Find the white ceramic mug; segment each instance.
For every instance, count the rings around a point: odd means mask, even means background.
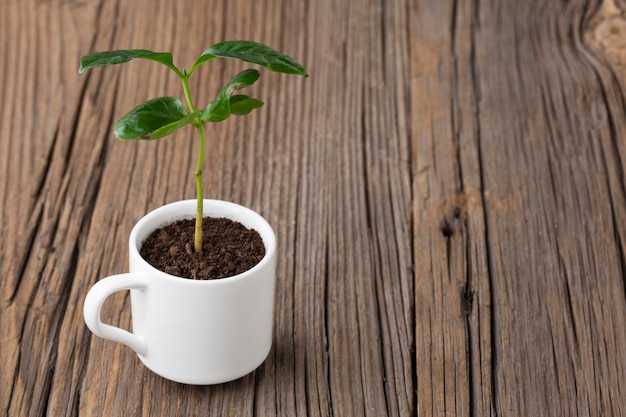
[[[263,259],[253,268],[236,276],[208,281],[179,278],[160,271],[148,264],[139,254],[142,243],[149,234],[161,226],[183,218],[194,218],[197,200],[185,200],[163,206],[144,216],[133,228],[129,241],[129,273],[115,275],[102,279],[91,288],[85,300],[84,315],[86,324],[95,335],[127,345],[136,352],[143,363],[154,372],[173,381],[190,384],[217,384],[240,378],[257,368],[267,358],[272,342],[273,310],[276,258],[276,238],[271,226],[258,213],[237,204],[216,200],[204,200],[204,216],[229,218],[257,231],[264,242],[266,253]],[[104,300],[116,291],[130,290],[132,310],[132,332],[101,322],[100,311]]]

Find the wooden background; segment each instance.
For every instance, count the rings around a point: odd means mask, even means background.
[[[617,416],[626,415],[626,0],[441,0],[175,1],[1,0],[0,15],[0,416]],[[174,384],[147,371],[129,348],[93,337],[82,321],[82,302],[90,286],[102,277],[127,270],[127,237],[134,223],[146,212],[167,202],[194,197],[195,144],[191,128],[159,142],[121,143],[112,137],[115,120],[142,101],[160,95],[182,95],[178,80],[154,62],[142,61],[76,75],[80,56],[95,50],[135,48],[172,51],[178,66],[190,66],[206,47],[225,38],[261,41],[299,59],[311,74],[308,80],[265,72],[250,92],[267,103],[253,115],[210,126],[205,182],[207,196],[239,202],[260,212],[273,224],[280,242],[274,348],[263,366],[245,378],[220,386],[197,387]],[[207,103],[234,71],[247,67],[228,61],[210,62],[191,77],[197,105]],[[113,324],[130,327],[129,297],[116,293],[102,313]]]

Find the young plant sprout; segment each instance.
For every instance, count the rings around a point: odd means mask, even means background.
[[[232,94],[237,90],[250,86],[258,80],[260,73],[257,69],[247,69],[234,76],[221,90],[215,100],[211,101],[204,109],[197,109],[193,102],[189,86],[189,78],[194,71],[203,64],[215,58],[231,58],[260,65],[274,72],[307,76],[305,69],[297,61],[262,44],[249,41],[226,41],[215,44],[204,51],[189,70],[177,68],[174,64],[172,54],[168,52],[154,52],[147,50],[119,50],[91,53],[82,57],[80,63],[79,74],[96,67],[125,63],[136,58],[146,59],[158,62],[170,68],[181,80],[187,107],[176,97],[160,97],[149,100],[137,106],[117,122],[114,129],[115,136],[121,140],[155,140],[169,135],[186,125],[194,125],[198,134],[198,156],[195,170],[197,198],[194,244],[195,251],[200,252],[202,247],[203,188],[202,175],[206,147],[205,122],[221,122],[231,115],[245,115],[265,104],[261,101],[245,95]]]

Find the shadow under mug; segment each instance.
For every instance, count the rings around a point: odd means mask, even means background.
[[[180,219],[195,217],[196,200],[185,200],[162,206],[143,217],[132,230],[129,241],[129,273],[110,276],[98,281],[89,291],[84,304],[84,319],[90,330],[97,336],[125,344],[136,352],[145,366],[160,376],[181,383],[204,385],[222,383],[237,379],[253,371],[264,361],[270,350],[272,342],[273,312],[276,260],[276,238],[271,226],[257,213],[245,207],[229,202],[206,199],[204,203],[204,217],[227,217],[259,232],[267,251],[263,259],[252,269],[232,277],[205,281],[175,277],[152,267],[139,254],[142,243],[154,229]],[[130,289],[132,316],[132,332],[101,322],[100,312],[104,302],[112,293]]]

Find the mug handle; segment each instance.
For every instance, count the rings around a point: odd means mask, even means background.
[[[124,273],[107,277],[97,282],[89,291],[85,299],[83,312],[85,322],[89,329],[97,336],[106,339],[121,343],[129,347],[137,353],[144,356],[147,352],[147,347],[145,342],[141,336],[115,326],[110,325],[102,322],[100,318],[100,313],[103,303],[109,296],[118,291],[135,289],[144,291],[147,287],[145,281],[135,274],[129,273]]]

